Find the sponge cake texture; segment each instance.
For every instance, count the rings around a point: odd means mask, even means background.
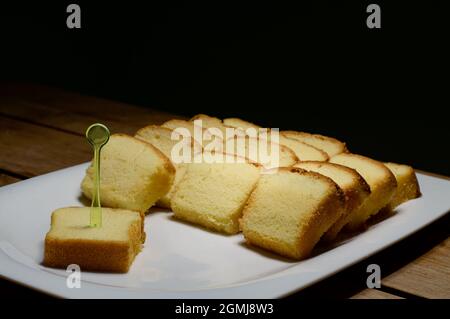
[[[323,235],[338,219],[343,213],[345,202],[342,190],[330,179],[322,175],[297,168],[281,168],[274,174],[268,174],[262,175],[248,201],[241,220],[241,228],[247,242],[251,245],[260,247],[293,259],[302,259],[309,256],[313,248]]]
[[[201,152],[201,145],[191,137],[187,138],[183,138],[177,134],[174,134],[173,130],[168,128],[154,125],[150,125],[140,129],[136,132],[135,137],[151,144],[157,148],[167,157],[173,162],[172,155],[172,151],[175,146],[179,143],[186,144],[186,149],[190,151],[190,157],[194,156],[195,153]]]
[[[171,200],[175,189],[177,185],[184,175],[186,171],[186,166],[189,165],[185,163],[181,163],[176,165],[176,170],[175,175],[172,186],[171,187],[167,194],[165,195],[160,199],[156,202],[156,206],[163,208],[167,208],[170,209],[171,207]]]
[[[336,155],[347,151],[346,144],[334,138],[317,134],[313,134],[304,132],[290,131],[283,131],[279,133],[285,137],[297,140],[315,147],[327,153],[328,157],[332,157]]]
[[[295,166],[306,170],[315,172],[331,178],[344,192],[346,205],[344,213],[329,230],[325,233],[324,238],[325,240],[330,241],[334,240],[338,234],[348,221],[348,216],[358,209],[361,205],[369,196],[371,192],[370,187],[361,175],[355,170],[351,168],[337,164],[322,162],[309,161],[297,163]]]
[[[121,134],[115,134],[110,137],[109,142],[103,148],[101,154],[101,166],[100,173],[101,181],[100,185],[101,203],[107,207],[128,209],[141,212],[145,212],[152,206],[170,190],[175,174],[175,170],[169,159],[153,145],[127,135]],[[82,191],[88,198],[92,198],[94,171],[92,164],[88,169],[81,185]]]
[[[369,185],[371,190],[371,194],[355,212],[348,216],[349,220],[347,227],[351,230],[356,230],[362,227],[369,218],[370,217],[376,214],[383,208],[390,203],[397,188],[397,183],[395,178],[391,171],[382,163],[378,161],[359,155],[347,153],[343,153],[331,158],[330,162],[343,165],[355,169],[365,180]]]
[[[236,128],[244,130],[251,128],[257,129],[261,128],[261,127],[253,123],[237,118],[227,118],[223,120],[223,124],[227,126]]]
[[[218,127],[220,134],[215,134],[216,132],[210,130],[203,125],[202,127],[194,125],[194,122],[189,121],[179,120],[174,119],[166,122],[160,126],[174,130],[178,128],[182,128],[187,129],[190,133],[192,138],[200,144],[204,150],[208,151],[212,151],[216,145],[221,148],[216,151],[223,152],[224,134],[222,129]]]
[[[136,133],[135,137],[150,143],[156,147],[172,161],[172,151],[177,144],[180,143],[185,144],[184,150],[189,150],[189,156],[190,160],[187,162],[191,162],[194,157],[202,151],[201,145],[191,137],[186,139],[171,139],[174,131],[168,128],[154,125],[150,125],[141,129]],[[176,170],[174,180],[169,192],[156,202],[157,207],[170,208],[171,196],[175,186],[184,174],[185,170],[185,163],[176,163],[172,162]],[[182,156],[186,154],[176,154]]]
[[[315,147],[297,140],[285,137],[284,135],[280,134],[279,139],[280,144],[290,148],[301,161],[327,161],[329,158],[327,153]]]
[[[202,126],[205,128],[220,128],[224,127],[224,126],[221,119],[215,117],[209,116],[205,114],[198,114],[194,116],[189,120],[192,122],[196,120],[202,120]]]
[[[421,196],[420,188],[418,182],[414,169],[411,166],[393,163],[384,163],[391,171],[394,175],[397,181],[398,186],[396,191],[389,205],[389,209],[394,209],[403,203]]]
[[[82,270],[103,271],[119,272],[124,273],[128,271],[135,257],[140,251],[145,239],[145,234],[143,228],[143,216],[138,212],[120,209],[102,208],[102,227],[96,228],[89,227],[90,215],[90,207],[69,207],[58,209],[52,213],[50,231],[46,234],[45,242],[44,265],[49,267],[64,268],[71,264],[78,264]]]
[[[258,163],[268,169],[278,167],[290,167],[299,161],[299,160],[293,151],[289,148],[285,146],[259,138],[243,137],[236,137],[226,140],[225,151],[230,154],[236,154],[249,159],[254,162]]]
[[[216,231],[228,234],[234,234],[239,232],[239,225],[238,220],[241,216],[243,208],[250,194],[254,188],[259,178],[259,167],[255,165],[247,163],[215,163],[211,164],[203,163],[188,164],[185,174],[177,185],[171,199],[171,206],[175,217]]]
[[[299,160],[304,161],[326,161],[330,158],[327,153],[321,149],[314,146],[303,142],[298,139],[291,138],[285,133],[290,131],[286,131],[284,132],[280,132],[279,139],[278,143],[291,149],[295,154]],[[223,120],[223,123],[228,126],[245,130],[249,128],[260,129],[261,127],[255,124],[243,120],[238,118],[228,118]],[[270,138],[270,134],[266,136]]]
[[[199,122],[195,122],[201,119],[201,127],[204,128],[205,136],[204,138],[207,140],[211,140],[213,138],[210,136],[218,136],[221,140],[225,141],[234,130],[234,128],[225,126],[221,119],[207,115],[203,114],[198,114],[193,117],[189,120],[195,124]]]
[[[169,129],[174,130],[178,128],[182,128],[186,129],[190,132],[191,136],[191,137],[195,139],[196,137],[194,134],[195,130],[194,132],[195,127],[193,122],[182,120],[177,119],[173,119],[163,123],[161,126]],[[201,143],[201,141],[202,135],[201,137],[197,139],[197,142]],[[203,136],[203,131],[202,134]]]

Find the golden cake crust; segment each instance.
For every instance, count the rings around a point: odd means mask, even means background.
[[[129,214],[133,213],[138,214],[141,218],[131,224],[128,230],[128,240],[106,240],[75,238],[60,238],[52,233],[52,229],[47,234],[45,240],[45,247],[43,264],[48,267],[59,268],[65,268],[69,265],[73,264],[77,264],[82,270],[115,272],[124,273],[128,272],[131,265],[136,255],[141,251],[142,245],[145,241],[144,222],[143,214],[136,212],[119,209],[116,210],[104,208],[105,213],[109,213],[118,214],[125,213]],[[72,209],[79,209],[82,207],[68,207],[59,209],[52,213],[51,224],[53,229],[55,221],[55,215],[63,210]]]
[[[365,170],[369,170],[376,169],[376,178],[371,178],[372,180],[369,180],[370,174],[360,169],[356,169],[365,179],[370,186],[371,190],[371,194],[355,212],[348,216],[348,224],[345,226],[350,230],[354,231],[364,227],[367,220],[372,216],[376,214],[390,202],[397,188],[397,182],[395,177],[391,171],[382,163],[373,159],[361,155],[349,153],[342,153],[331,158],[331,162],[351,167],[358,163],[357,165],[365,164],[366,166]]]
[[[202,146],[202,148],[206,148],[212,141],[219,141],[223,143],[226,126],[216,127],[220,131],[220,135],[216,133],[209,128],[202,124],[201,131],[201,137],[195,135],[195,127],[200,128],[200,126],[194,125],[194,122],[182,120],[173,119],[165,122],[161,126],[174,130],[178,128],[183,128],[187,129],[190,133],[192,138]]]
[[[284,145],[293,149],[295,154],[296,154],[300,161],[308,161],[312,160],[317,161],[328,161],[329,157],[327,153],[320,149],[316,147],[298,140],[284,136],[284,135],[280,134],[280,144]]]
[[[279,155],[279,165],[276,167],[288,167],[292,166],[300,160],[296,155],[294,151],[288,147],[279,143],[269,142],[263,139],[258,138],[240,137],[235,136],[235,137],[230,138],[225,141],[225,147],[224,145],[225,152],[227,152],[226,145],[231,139],[235,140],[234,144],[235,150],[234,154],[238,154],[237,149],[237,143],[236,145],[238,139],[245,139],[245,145],[247,146],[248,142],[247,141],[251,140],[259,142],[265,142],[271,145],[277,145],[279,148],[280,157]],[[259,158],[255,159],[250,157],[246,151],[246,158],[249,158],[249,162],[258,163],[269,168],[273,168],[266,165],[260,161],[259,162]],[[257,151],[259,155],[259,150],[257,150]],[[247,147],[246,150],[247,152]],[[230,154],[232,153],[227,153]]]
[[[338,154],[348,152],[348,150],[345,143],[335,138],[322,135],[296,131],[291,131],[281,131],[280,134],[288,138],[297,139],[304,143],[309,144],[314,147],[318,148],[327,153],[330,158]],[[321,141],[333,146],[334,151],[327,150],[317,145],[312,144],[314,140]],[[310,140],[309,143],[305,141],[306,138]]]
[[[333,168],[335,172],[342,172],[342,174],[346,174],[346,180],[349,176],[351,179],[351,183],[346,183],[346,185],[341,185],[337,180],[333,180],[341,187],[344,193],[346,201],[345,209],[342,215],[324,235],[323,239],[327,241],[332,241],[336,238],[338,234],[347,223],[347,217],[355,211],[371,193],[370,187],[362,176],[354,169],[341,165],[327,162],[311,161],[307,161],[305,162],[301,162],[295,165],[295,167],[299,167],[305,169],[318,169],[317,173],[325,174],[324,172],[319,170],[323,167]]]
[[[343,192],[336,183],[329,178],[317,173],[308,171],[298,168],[280,168],[278,174],[293,174],[305,175],[319,182],[327,184],[330,190],[326,198],[321,200],[316,210],[312,213],[306,225],[299,229],[295,241],[295,249],[289,244],[279,240],[275,235],[269,236],[261,234],[258,230],[252,229],[247,225],[248,221],[251,216],[260,196],[264,196],[267,194],[259,194],[260,190],[257,184],[246,205],[243,212],[243,216],[240,221],[241,228],[248,244],[272,251],[284,256],[298,260],[303,259],[309,256],[312,250],[325,231],[342,215],[345,203],[345,198]]]
[[[239,118],[227,118],[223,120],[223,124],[227,126],[241,129],[246,130],[244,129],[251,128],[258,129],[262,127],[260,126],[255,124],[241,119]]]
[[[396,191],[392,199],[387,208],[393,210],[397,207],[403,203],[413,199],[421,197],[421,192],[420,188],[415,171],[412,167],[407,165],[389,162],[384,164],[388,167],[394,175],[397,181],[398,186]]]
[[[102,156],[101,176],[102,180],[101,187],[101,194],[102,204],[107,207],[128,209],[143,212],[147,211],[156,201],[162,197],[169,191],[172,184],[175,173],[175,169],[171,162],[160,150],[149,143],[125,134],[112,134],[108,145],[103,149]],[[108,162],[112,163],[116,160],[115,158],[117,150],[121,148],[122,143],[132,143],[127,146],[140,147],[155,159],[153,165],[139,165],[135,168],[140,170],[141,175],[133,180],[129,179],[126,169],[132,169],[121,167],[121,171],[112,171],[112,167],[108,167]],[[92,198],[94,172],[92,163],[87,170],[81,185],[82,192],[87,198]],[[133,183],[132,189],[118,189],[120,183]],[[133,201],[125,200],[125,192],[131,192],[127,196],[133,198]],[[106,147],[115,147],[108,152]],[[113,165],[123,165],[120,161]],[[150,161],[150,157],[141,160]],[[121,143],[113,146],[112,142]],[[121,175],[118,177],[114,177],[116,173]],[[119,156],[128,157],[123,154]],[[150,176],[145,174],[153,174]]]
[[[165,127],[154,125],[149,125],[145,127],[140,129],[139,129],[135,135],[135,138],[146,143],[150,145],[157,150],[164,156],[164,160],[168,159],[171,164],[176,168],[176,164],[172,162],[171,155],[170,153],[162,149],[153,143],[147,136],[152,134],[154,132],[162,132],[166,134],[171,135],[173,130]],[[191,137],[189,139],[189,144],[191,148],[193,157],[196,153],[200,153],[202,150],[202,146],[196,141]],[[173,141],[174,144],[180,141]],[[116,135],[121,135],[120,133]]]
[[[354,185],[355,185],[356,189],[343,190],[345,195],[348,200],[347,201],[346,207],[351,210],[360,204],[359,195],[360,191],[365,194],[370,194],[371,192],[370,187],[366,181],[356,170],[346,166],[334,163],[327,162],[313,161],[305,161],[294,165],[294,167],[303,168],[301,164],[306,164],[310,163],[319,165],[332,166],[337,169],[345,171],[350,174],[354,177],[355,181]]]
[[[133,137],[129,135],[121,133],[117,133],[112,135],[111,136],[111,137],[115,136],[116,137],[122,137],[129,140],[139,143],[145,147],[150,149],[157,154],[157,155],[164,164],[164,168],[168,171],[173,174],[175,171],[175,169],[170,160],[167,156],[165,156],[163,152],[161,152],[158,148],[153,145],[149,143]]]
[[[192,121],[198,120],[202,120],[206,126],[204,127],[216,127],[218,128],[223,127],[223,123],[221,119],[204,114],[198,114],[194,116],[188,121],[194,122]]]
[[[171,160],[171,150],[173,145],[163,146],[164,142],[157,141],[158,144],[152,143],[155,135],[163,135],[166,137],[170,136],[171,137],[173,130],[165,127],[154,125],[149,125],[137,131],[135,137],[143,140],[146,142],[151,144],[157,148],[162,152]],[[175,184],[180,180],[184,173],[185,169],[185,163],[178,163],[180,164],[172,163],[176,170],[174,179],[171,187],[168,193],[161,198],[156,202],[156,206],[164,208],[170,208],[170,203]],[[191,137],[190,138],[191,158],[193,158],[198,154],[202,152],[202,146],[196,141]],[[179,143],[179,141],[173,141],[170,139],[171,144]]]
[[[136,138],[143,140],[143,141],[152,145],[161,151],[164,155],[170,159],[171,155],[164,152],[164,151],[158,148],[158,146],[153,144],[150,140],[146,139],[147,134],[148,135],[153,133],[151,132],[162,132],[166,134],[171,135],[173,131],[174,130],[166,127],[155,125],[149,125],[140,129],[136,132],[135,137]],[[193,150],[198,151],[196,150],[201,151],[202,148],[200,144],[191,137],[190,138],[190,145]]]

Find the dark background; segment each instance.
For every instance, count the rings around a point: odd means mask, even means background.
[[[44,83],[87,94],[105,97],[191,116],[200,112],[221,117],[238,116],[265,126],[308,131],[331,135],[346,141],[352,151],[379,159],[408,163],[422,169],[450,175],[448,140],[450,132],[447,110],[449,106],[449,12],[444,6],[444,1],[301,1],[296,5],[280,2],[209,1],[205,2],[137,2],[125,1],[111,2],[75,1],[17,2],[0,6],[0,76],[3,81],[20,81]],[[369,30],[366,26],[366,6],[372,2],[379,4],[382,10],[382,30]],[[66,6],[72,2],[80,4],[82,29],[66,28]]]

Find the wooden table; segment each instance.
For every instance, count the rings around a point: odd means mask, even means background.
[[[132,134],[138,129],[149,124],[159,124],[169,119],[182,117],[167,113],[108,100],[86,96],[54,88],[28,84],[1,84],[0,89],[0,186],[5,185],[91,160],[91,152],[84,138],[84,130],[93,122],[101,122],[107,125],[112,131]],[[291,296],[288,298],[354,298],[358,299],[375,298],[397,299],[402,298],[450,298],[450,240],[449,236],[450,216],[446,216],[418,233],[350,268],[330,278]],[[0,297],[47,298],[47,296],[0,278]],[[375,290],[366,288],[367,266],[373,263],[380,265],[382,273],[382,288]]]

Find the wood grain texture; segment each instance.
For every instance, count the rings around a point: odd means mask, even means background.
[[[420,251],[419,255],[394,272],[382,279],[383,286],[396,289],[411,294],[426,298],[450,298],[450,237],[450,218],[448,215],[440,220],[406,240],[411,242],[411,246],[403,250],[404,254],[413,255],[415,251]],[[448,176],[437,174],[419,170],[415,170],[419,173],[443,179],[450,180]]]
[[[44,174],[59,169],[71,166],[91,160],[91,150],[85,138],[32,124],[0,117],[0,148],[2,152],[0,159],[0,168],[18,174],[29,177]]]
[[[404,298],[385,292],[381,290],[375,289],[366,289],[362,291],[351,297],[350,299],[404,299]]]
[[[150,124],[161,124],[169,119],[182,117],[161,111],[95,97],[86,96],[63,90],[37,85],[7,85],[0,88],[0,114],[35,123],[72,132],[83,136],[87,127],[96,122],[101,122],[109,127],[111,132],[133,134],[140,128]]]
[[[419,296],[427,298],[450,298],[450,240],[449,238],[426,253],[385,278],[382,281],[383,285],[413,294]]]
[[[20,181],[20,179],[10,176],[6,174],[0,173],[0,187],[3,186],[14,183]]]
[[[171,118],[182,118],[171,114],[113,101],[86,96],[58,89],[35,85],[14,85],[0,85],[0,169],[28,177],[39,175],[55,170],[88,161],[91,157],[91,151],[83,136],[86,127],[95,122],[102,122],[109,126],[112,132],[120,132],[132,134],[139,128],[148,124],[159,124]],[[383,298],[394,299],[401,298],[383,291],[366,289],[365,283],[367,263],[381,264],[383,277],[382,282],[383,286],[414,295],[427,298],[450,298],[450,255],[449,222],[447,217],[447,221],[435,223],[419,233],[408,238],[388,249],[328,279],[292,296],[294,298],[300,297],[335,298]],[[21,179],[0,173],[0,186],[15,182]]]

